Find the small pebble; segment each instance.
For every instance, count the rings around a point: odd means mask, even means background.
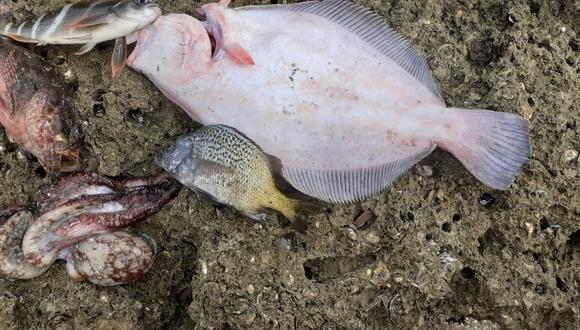
[[[434,173],[433,169],[432,167],[427,165],[422,165],[424,166],[421,166],[423,176],[431,177]]]
[[[103,105],[101,104],[95,104],[93,107],[93,112],[95,116],[101,118],[99,117],[104,117],[106,113],[106,111]]]
[[[569,149],[565,151],[562,158],[564,162],[568,162],[567,163],[575,161],[577,158],[578,160],[579,152],[573,149]]]
[[[18,150],[16,154],[18,160],[23,161],[25,161],[27,159],[26,155],[23,151],[19,150]]]
[[[479,204],[485,207],[489,206],[494,202],[494,198],[491,194],[487,193],[485,193],[481,195],[479,199]]]
[[[73,73],[69,68],[66,72],[65,70],[64,77],[67,82],[69,82],[75,78]]]
[[[531,237],[533,233],[534,229],[534,225],[530,223],[526,222],[525,225],[528,236],[529,237]]]
[[[243,317],[244,322],[246,326],[250,326],[254,322],[256,318],[256,314],[254,313],[249,313]]]
[[[357,235],[356,231],[350,228],[348,228],[346,229],[347,235],[352,241],[356,241],[357,239]]]
[[[281,280],[283,284],[287,287],[292,287],[295,282],[294,276],[287,270],[284,270],[281,275]]]
[[[369,232],[365,237],[366,241],[371,244],[377,244],[380,242],[380,238],[377,233],[373,232]]]
[[[450,264],[456,262],[457,260],[456,258],[450,255],[447,251],[444,251],[438,255],[439,260],[443,263],[446,264]]]
[[[285,238],[283,237],[278,240],[278,247],[283,250],[288,250],[288,252],[291,248],[291,242]]]
[[[247,290],[248,294],[253,295],[255,293],[255,289],[254,285],[250,284],[249,284],[246,289],[246,292]]]
[[[521,113],[523,117],[529,120],[532,118],[535,112],[535,109],[527,105],[524,105],[521,110]]]

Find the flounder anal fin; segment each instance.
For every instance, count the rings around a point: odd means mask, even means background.
[[[292,168],[284,167],[283,172],[286,179],[297,189],[305,194],[330,203],[341,204],[355,202],[377,194],[391,185],[394,180],[422,159],[428,155],[435,149],[436,145],[432,145],[427,148],[419,151],[406,158],[390,163],[370,168],[366,168],[346,170],[317,170]]]
[[[250,6],[236,8],[236,10],[246,11],[257,10],[284,10],[308,13],[325,18],[345,28],[393,60],[411,75],[424,85],[444,104],[443,100],[433,79],[429,68],[426,62],[403,36],[388,26],[381,17],[368,9],[349,0],[328,0],[324,1],[311,1],[294,4],[282,5]]]

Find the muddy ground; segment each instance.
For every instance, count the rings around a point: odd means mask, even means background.
[[[230,209],[215,206],[184,189],[169,206],[134,229],[152,235],[162,248],[151,271],[142,280],[132,285],[108,288],[70,282],[63,263],[57,263],[45,275],[30,281],[0,281],[0,329],[69,329],[82,328],[111,329],[252,328],[467,328],[471,329],[524,328],[580,328],[580,220],[580,162],[576,155],[580,148],[580,4],[572,0],[455,1],[363,0],[410,40],[427,58],[447,104],[459,107],[491,109],[522,114],[530,119],[533,150],[531,161],[507,192],[493,191],[481,185],[450,154],[438,152],[400,178],[393,187],[377,197],[356,205],[335,207],[322,214],[310,216],[311,228],[306,234],[295,233],[281,217],[260,223],[242,217]],[[129,70],[111,81],[109,63],[112,45],[106,44],[82,57],[72,56],[73,48],[44,47],[34,49],[65,74],[73,90],[85,137],[84,163],[87,169],[107,175],[148,175],[159,171],[151,157],[166,143],[195,125],[142,76]],[[56,179],[42,170],[38,162],[9,143],[0,128],[0,205],[31,205],[41,188]],[[29,0],[16,3],[16,21],[62,6],[66,1]],[[188,0],[160,0],[165,12],[193,13],[196,4]],[[352,222],[364,210],[372,210],[378,217],[368,228],[358,229]]]

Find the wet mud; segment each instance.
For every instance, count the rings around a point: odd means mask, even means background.
[[[109,288],[71,282],[61,262],[39,278],[27,281],[0,280],[0,329],[114,329],[265,328],[369,329],[390,328],[511,329],[580,328],[580,179],[580,22],[580,4],[572,0],[444,1],[362,0],[405,36],[426,56],[447,105],[518,113],[531,120],[532,158],[511,188],[503,193],[483,187],[450,155],[440,150],[404,175],[385,193],[355,205],[333,207],[309,218],[311,225],[307,233],[296,233],[281,216],[260,223],[243,217],[231,209],[215,206],[184,189],[165,209],[133,229],[151,235],[161,248],[151,271],[136,284]],[[75,92],[75,104],[85,136],[85,149],[82,154],[85,168],[106,175],[149,175],[161,171],[151,159],[163,146],[196,125],[140,74],[126,69],[115,81],[110,78],[110,42],[81,57],[72,56],[74,48],[42,47],[33,48],[62,73]],[[44,172],[36,160],[10,143],[0,128],[0,206],[30,205],[55,177]],[[20,20],[63,6],[66,1],[17,1],[14,16]],[[195,12],[194,1],[160,0],[165,12]],[[235,1],[236,6],[259,2]]]

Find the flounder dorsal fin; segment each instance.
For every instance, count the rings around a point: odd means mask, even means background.
[[[403,36],[388,26],[381,17],[368,9],[349,0],[327,0],[325,1],[312,1],[294,4],[282,5],[249,6],[236,8],[236,10],[246,11],[257,10],[284,10],[302,12],[319,16],[327,19],[345,28],[393,60],[411,75],[424,85],[444,104],[443,100],[433,79],[429,68],[426,62]]]

